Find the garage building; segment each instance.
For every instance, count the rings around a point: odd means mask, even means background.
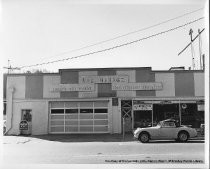
[[[195,128],[199,128],[201,123],[204,123],[204,70],[178,70],[156,71],[152,70],[151,67],[135,67],[133,68],[102,68],[80,69],[60,69],[58,73],[44,73],[34,74],[30,73],[22,74],[8,74],[6,86],[6,100],[7,104],[6,115],[7,134],[12,135],[20,135],[19,125],[22,120],[26,120],[30,125],[30,133],[33,135],[51,134],[92,133],[121,133],[124,120],[126,131],[131,131],[137,127],[146,127],[156,125],[158,121],[170,118],[178,119],[180,123],[190,125]]]

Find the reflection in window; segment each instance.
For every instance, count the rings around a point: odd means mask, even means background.
[[[80,109],[80,113],[93,113],[93,109]]]
[[[78,113],[78,109],[66,109],[66,114],[73,114]]]
[[[107,109],[95,109],[95,113],[107,113],[108,112]]]
[[[64,109],[51,109],[51,114],[64,114]]]

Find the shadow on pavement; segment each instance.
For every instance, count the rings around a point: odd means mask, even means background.
[[[22,135],[22,136],[27,138],[27,137],[40,139],[43,140],[61,142],[137,142],[141,143],[136,139],[135,140],[132,133],[126,133],[124,139],[122,134],[56,134],[38,135],[26,136]],[[146,144],[156,144],[173,143],[180,143],[173,140],[150,140],[150,142]],[[196,139],[191,139],[186,142],[187,143],[203,143],[205,142],[204,139],[198,138]]]
[[[178,142],[171,140],[152,140],[148,143],[146,144],[158,144],[173,143],[182,143],[183,145],[183,142]],[[184,142],[185,144],[190,143],[203,143],[206,141],[202,140],[189,140],[186,142]]]
[[[121,134],[53,134],[49,134],[47,135],[41,135],[29,136],[29,137],[41,139],[50,141],[65,142],[126,142],[135,141],[132,135],[130,134],[125,135],[125,137],[123,140],[123,135]]]

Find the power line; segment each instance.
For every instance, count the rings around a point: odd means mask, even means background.
[[[199,11],[204,9],[205,8],[201,8],[184,14],[178,16],[174,18],[169,19],[153,25],[146,27],[145,27],[141,29],[130,32],[119,36],[117,36],[113,38],[102,41],[89,45],[79,48],[71,50],[64,52],[62,52],[58,54],[44,58],[43,59],[53,58],[54,57],[63,55],[74,52],[78,51],[91,47],[102,44],[108,42],[124,37],[138,32],[144,31],[151,28],[161,25],[174,20],[178,19],[191,14],[194,13],[198,12]]]
[[[145,40],[153,37],[158,36],[162,34],[164,34],[175,30],[186,26],[196,22],[200,20],[204,19],[204,17],[200,17],[202,18],[199,18],[195,20],[189,22],[185,24],[172,28],[165,31],[160,32],[155,34],[153,34],[149,36],[139,39],[126,43],[112,47],[96,51],[84,54],[83,54],[76,56],[63,59],[47,62],[42,63],[38,64],[37,64],[26,66],[19,67],[21,68],[32,67],[44,65],[50,64],[58,62],[65,61],[72,59],[74,59],[86,56],[91,55],[98,53],[99,53],[111,50],[125,46]]]

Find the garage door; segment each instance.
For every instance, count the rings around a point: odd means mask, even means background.
[[[108,101],[97,101],[93,102],[51,102],[50,105],[50,109],[49,132],[52,133],[108,133]]]

